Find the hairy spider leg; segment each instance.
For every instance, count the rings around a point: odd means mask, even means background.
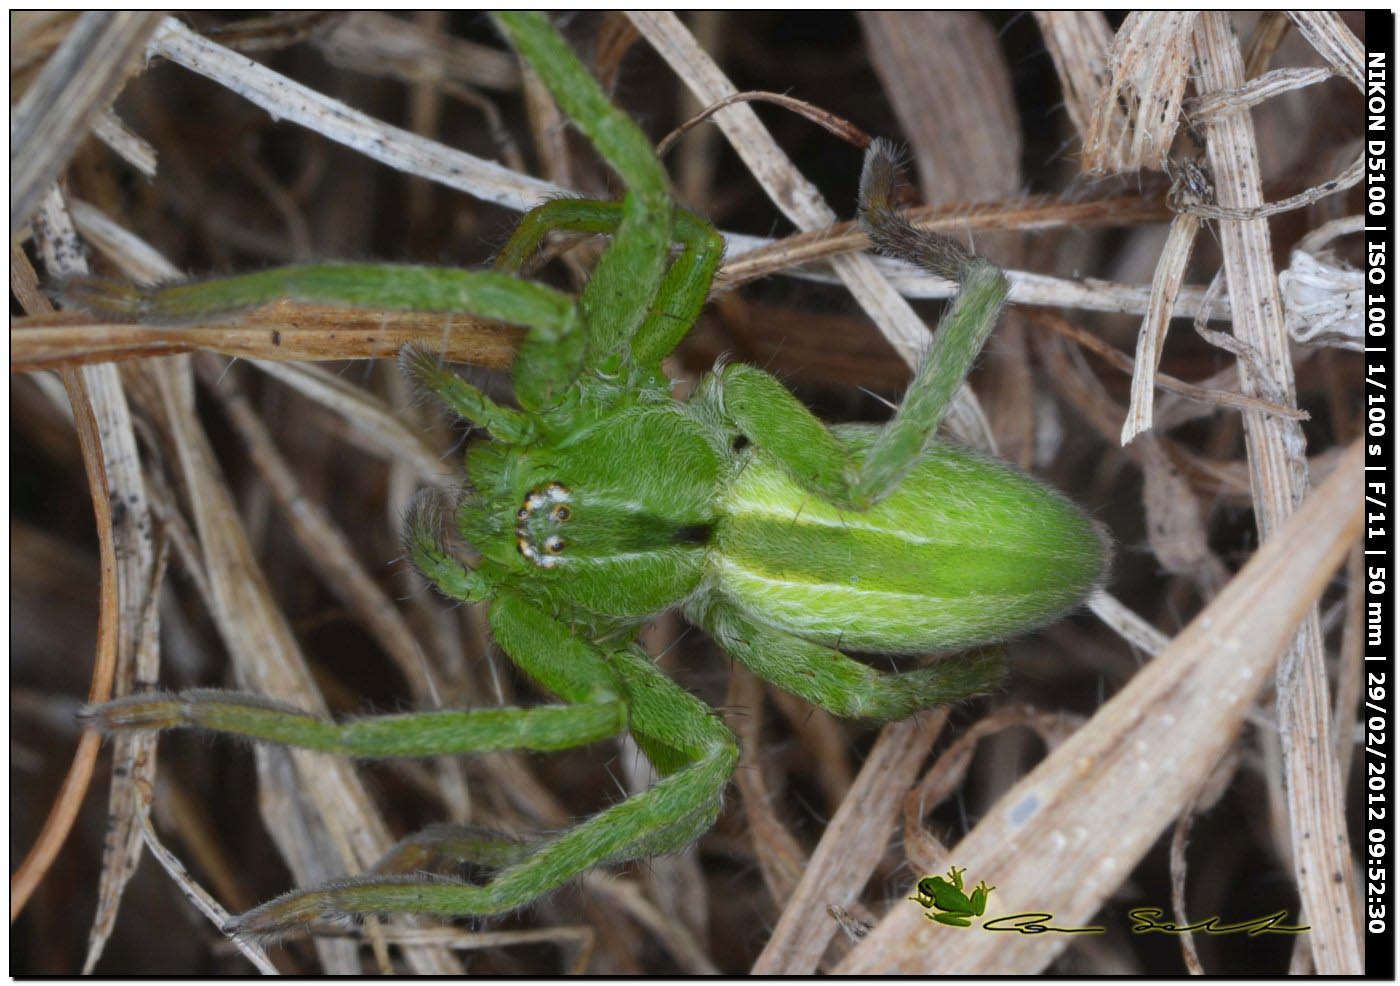
[[[728,652],[761,678],[839,717],[889,721],[906,717],[918,711],[986,693],[996,688],[1004,675],[1004,654],[1000,648],[986,648],[908,671],[893,673],[881,672],[844,655],[839,649],[808,641],[749,619],[740,609],[724,599],[713,596],[687,609],[687,616],[704,627]]]
[[[707,222],[685,209],[675,209],[673,239],[683,248],[666,272],[647,317],[631,338],[631,361],[645,369],[656,365],[678,345],[700,314],[724,252],[724,238]],[[622,220],[623,210],[619,202],[578,199],[563,199],[546,202],[527,212],[494,263],[496,270],[518,272],[538,250],[548,233],[555,231],[600,234],[614,234]]]
[[[652,372],[656,387],[668,386],[658,366],[690,330],[703,307],[724,249],[724,239],[704,221],[688,211],[676,210],[674,236],[683,249],[666,271],[653,305],[630,342],[632,364]],[[399,358],[402,369],[420,387],[436,396],[459,416],[483,428],[502,441],[528,445],[538,437],[538,429],[530,415],[497,404],[442,363],[431,350],[417,345],[405,347]],[[552,231],[613,234],[624,219],[622,203],[583,199],[549,200],[527,212],[494,263],[496,271],[516,275]],[[518,363],[517,378],[526,371]]]
[[[538,847],[538,841],[518,838],[477,826],[448,824],[433,824],[404,838],[388,851],[372,870],[375,875],[390,876],[418,873],[453,874],[466,864],[495,872],[523,861]]]
[[[527,904],[602,862],[628,859],[673,850],[687,844],[713,824],[720,808],[723,790],[738,761],[738,749],[731,733],[709,709],[659,671],[645,654],[633,647],[607,653],[590,647],[561,624],[520,601],[505,597],[492,610],[492,629],[515,661],[533,672],[545,664],[557,673],[588,649],[595,669],[605,664],[624,695],[630,730],[664,776],[656,785],[545,841],[511,847],[505,839],[492,840],[453,829],[416,836],[385,860],[389,874],[355,878],[312,890],[292,892],[238,917],[227,930],[248,937],[277,936],[313,921],[383,912],[483,915],[507,912]],[[482,856],[485,865],[500,867],[489,882],[479,885],[402,873],[402,869],[426,858],[438,870]]]
[[[523,708],[498,708],[436,711],[358,718],[338,723],[255,695],[211,690],[192,690],[179,693],[149,693],[130,696],[83,710],[81,720],[104,731],[191,728],[351,757],[423,757],[505,749],[524,749],[543,752],[572,748],[616,735],[625,728],[626,712],[620,700]]]
[[[277,300],[422,311],[463,312],[528,328],[550,339],[577,332],[579,321],[574,298],[564,292],[493,271],[476,271],[414,265],[326,263],[280,267],[252,273],[144,288],[95,277],[74,278],[60,284],[56,291],[61,297],[94,312],[129,317],[156,324],[234,313]]]
[[[865,510],[891,494],[921,459],[958,388],[990,335],[1008,291],[1008,283],[999,268],[944,237],[914,228],[891,207],[893,166],[889,146],[878,140],[867,154],[861,194],[862,221],[880,248],[960,282],[960,290],[943,319],[900,405],[858,462],[828,428],[772,376],[751,366],[733,363],[705,381],[709,399],[744,436],[779,460],[797,483],[844,509]]]
[[[672,240],[673,206],[667,178],[646,136],[628,116],[617,109],[568,45],[541,13],[513,11],[493,15],[509,42],[536,71],[557,102],[628,186],[622,205],[622,218],[608,247],[583,290],[580,303],[588,328],[586,366],[605,373],[620,372],[626,345],[641,324],[660,287]]]
[[[315,920],[382,911],[480,915],[515,910],[601,862],[655,854],[684,846],[712,825],[739,754],[731,733],[704,705],[657,670],[646,655],[632,647],[610,653],[595,648],[558,621],[508,592],[494,601],[489,618],[493,635],[514,662],[541,686],[573,705],[435,712],[364,718],[338,724],[255,696],[207,691],[129,697],[84,711],[86,721],[106,731],[191,727],[338,754],[363,757],[429,756],[508,748],[557,750],[590,743],[629,729],[664,777],[656,785],[553,838],[512,850],[502,841],[465,840],[460,833],[422,835],[395,849],[382,865],[390,874],[340,881],[331,886],[287,894],[235,920],[229,931],[254,936],[276,935]],[[489,883],[477,886],[393,874],[426,853],[435,857],[437,869],[480,856],[500,870]]]
[[[208,690],[130,696],[83,710],[83,718],[103,731],[164,729],[188,727],[340,755],[360,757],[418,757],[501,749],[560,750],[588,744],[621,733],[627,726],[627,710],[617,678],[599,652],[556,621],[512,594],[501,594],[491,606],[490,623],[494,636],[516,664],[545,690],[572,704],[517,708],[445,710],[359,718],[339,723],[258,696]]]
[[[96,277],[73,278],[56,286],[57,297],[95,313],[159,324],[230,314],[278,300],[416,311],[464,313],[527,328],[528,332],[516,362],[517,396],[530,411],[552,406],[579,375],[586,341],[579,301],[564,292],[496,271],[475,271],[412,265],[334,263],[291,266],[229,277],[143,288]],[[505,437],[534,435],[526,416],[499,407],[465,381],[455,384],[420,353],[410,355],[407,369],[428,389],[441,394],[458,413]]]
[[[467,567],[451,554],[440,539],[443,526],[441,511],[442,501],[435,491],[422,491],[415,499],[405,518],[404,539],[405,550],[411,562],[432,586],[448,598],[465,602],[483,601],[491,597],[492,587],[482,572]]]
[[[487,430],[494,438],[513,444],[529,444],[538,438],[538,429],[534,420],[529,414],[496,403],[478,388],[444,365],[438,355],[424,345],[409,344],[399,352],[400,369],[416,386],[433,395],[461,418]]]

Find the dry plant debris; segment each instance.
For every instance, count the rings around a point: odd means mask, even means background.
[[[487,650],[480,612],[445,608],[397,567],[397,519],[416,487],[457,483],[460,432],[407,394],[390,360],[404,342],[430,340],[492,390],[512,361],[519,333],[488,323],[282,303],[204,326],[103,324],[51,304],[43,286],[84,267],[139,282],[323,256],[479,264],[502,242],[515,212],[553,194],[606,195],[614,185],[478,14],[276,14],[271,16],[17,13],[11,20],[12,849],[13,972],[262,972],[565,973],[769,972],[1355,972],[1359,958],[1350,890],[1359,608],[1356,303],[1360,23],[1334,14],[1046,13],[572,15],[566,30],[656,140],[712,104],[772,91],[910,147],[913,215],[926,227],[968,238],[1010,268],[1013,307],[961,405],[957,434],[1020,462],[1093,510],[1119,543],[1113,579],[1080,616],[1013,645],[1008,693],[873,731],[817,715],[731,668],[701,634],[662,620],[646,641],[672,675],[728,713],[746,758],[721,824],[685,856],[594,874],[529,911],[478,929],[376,922],[263,951],[234,949],[207,923],[287,888],[368,867],[396,836],[434,820],[555,828],[647,780],[635,748],[366,765],[172,738],[101,746],[71,723],[75,704],[145,687],[233,684],[340,714],[395,708],[495,704],[532,696]],[[710,309],[676,360],[675,376],[692,380],[722,352],[778,370],[825,418],[879,420],[904,384],[951,284],[871,254],[850,224],[859,153],[785,108],[734,101],[695,126],[666,158],[686,201],[725,230],[730,249]],[[1110,924],[1139,903],[1195,914],[1286,910],[1314,928],[1299,944],[1198,938],[1163,948],[1117,934],[1097,941],[945,934],[905,899],[917,878],[954,864],[997,886],[995,906],[1053,911],[1061,924]],[[560,240],[536,275],[567,285],[595,259],[588,242]]]

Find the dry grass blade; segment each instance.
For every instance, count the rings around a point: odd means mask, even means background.
[[[1084,141],[1082,169],[1093,174],[1113,174],[1161,167],[1176,133],[1191,61],[1190,26],[1197,15],[1194,11],[1136,11],[1129,14],[1115,36],[1109,65],[1109,78],[1099,94]]]
[[[1324,486],[1272,536],[1211,604],[1086,724],[1003,797],[951,853],[958,863],[998,888],[1000,910],[1053,912],[1058,927],[1086,925],[1172,818],[1193,795],[1237,733],[1297,626],[1328,582],[1362,527],[1362,449],[1356,444]],[[1033,973],[1045,968],[1068,943],[1063,935],[1022,936],[966,935],[940,937],[918,907],[898,907],[859,945],[837,971],[844,974]],[[1055,849],[1047,854],[1014,851],[1032,834]],[[1154,758],[1153,750],[1173,749],[1171,758]],[[1124,799],[1126,789],[1140,794]]]
[[[413,78],[421,75],[425,66],[431,66],[437,78],[463,85],[503,91],[515,91],[521,87],[521,74],[515,59],[507,52],[447,35],[381,12],[362,10],[345,15],[313,41],[329,62],[364,72],[380,73],[392,71],[401,77]]]
[[[802,231],[824,229],[838,220],[813,184],[803,177],[765,129],[750,105],[728,106],[715,115],[716,122],[777,207]],[[916,366],[927,344],[929,329],[866,255],[843,255],[832,259],[834,272],[892,345],[911,367]],[[631,12],[630,19],[702,104],[716,103],[738,92],[674,14],[653,12]],[[983,448],[995,447],[990,429],[971,391],[964,384],[949,409],[947,425],[961,440]]]
[[[1182,210],[1189,214],[1206,218],[1239,220],[1264,218],[1306,207],[1326,197],[1348,189],[1360,182],[1364,173],[1364,156],[1358,156],[1342,173],[1335,178],[1311,187],[1297,194],[1276,202],[1243,207],[1230,207],[1202,202],[1186,204]]]
[[[192,904],[207,917],[216,929],[222,929],[232,917],[216,900],[193,879],[180,861],[159,839],[150,823],[149,816],[149,795],[141,810],[136,816],[139,826],[138,832],[153,855]],[[261,947],[250,942],[234,939],[234,946],[264,975],[281,975]]]
[[[72,203],[73,220],[82,237],[136,283],[147,286],[182,278],[181,272],[153,247],[112,219],[92,204],[78,200]]]
[[[9,20],[9,69],[12,86],[35,72],[71,32],[72,26],[81,14],[75,11],[57,10],[25,10],[13,12]]]
[[[290,466],[241,391],[223,375],[222,368],[207,359],[199,359],[196,368],[201,379],[217,397],[281,509],[310,566],[363,625],[397,665],[420,707],[440,706],[439,689],[421,647],[403,617],[358,560],[350,541],[324,508],[305,497]]]
[[[726,706],[745,710],[745,714],[731,718],[730,725],[740,743],[742,763],[734,778],[743,805],[748,831],[764,882],[773,901],[780,903],[789,899],[809,864],[807,854],[774,811],[772,796],[765,778],[761,737],[764,708],[764,684],[743,666],[736,662],[732,670]]]
[[[1362,690],[1364,659],[1364,558],[1362,546],[1358,545],[1354,549],[1347,565],[1347,592],[1345,602],[1345,621],[1339,655],[1338,679],[1335,691],[1333,721],[1333,744],[1339,764],[1340,775],[1347,778],[1357,748],[1356,729],[1361,713],[1359,700]]]
[[[1068,203],[1056,197],[1036,196],[993,202],[923,205],[908,209],[906,216],[920,229],[957,235],[999,230],[1038,231],[1061,229],[1080,229],[1164,221],[1171,218],[1171,212],[1158,200],[1135,195]],[[871,244],[868,236],[851,220],[823,230],[800,233],[764,243],[756,238],[741,240],[731,235],[731,244],[744,247],[743,252],[726,257],[715,286],[715,295],[799,265],[813,264],[839,254],[867,250]],[[1014,282],[1016,272],[1009,272]]]
[[[1138,435],[1152,427],[1152,410],[1156,373],[1163,352],[1171,311],[1175,306],[1200,221],[1193,216],[1182,214],[1173,219],[1154,275],[1151,299],[1138,335],[1129,410],[1122,429],[1121,444],[1126,445]]]
[[[284,617],[274,604],[266,582],[255,561],[232,498],[218,470],[212,448],[195,415],[187,358],[142,365],[140,396],[146,413],[157,423],[188,494],[199,540],[211,614],[234,659],[235,675],[244,689],[278,697],[323,714],[326,708]],[[290,755],[259,749],[258,756],[267,821],[299,882],[312,883],[372,866],[393,840],[350,763],[299,751]],[[445,950],[412,947],[404,954],[418,972],[449,972],[458,966]],[[341,943],[317,943],[327,970],[351,972],[358,968],[353,948]],[[139,280],[159,277],[170,265],[143,243],[136,255],[141,259],[125,272]],[[107,224],[103,243],[109,245],[123,239]]]
[[[1186,101],[1185,111],[1196,125],[1204,124],[1226,113],[1254,106],[1283,93],[1323,82],[1337,73],[1328,68],[1317,67],[1313,68],[1288,68],[1273,70],[1249,81],[1237,89],[1212,93],[1207,97],[1199,96]]]
[[[95,322],[88,316],[71,314],[15,319],[11,328],[11,371],[16,372],[205,351],[264,360],[303,361],[393,358],[407,344],[428,346],[449,361],[502,369],[511,363],[521,335],[520,330],[483,320],[390,310],[311,305],[284,301],[265,305],[241,315],[237,320],[189,326],[159,326]]]
[[[1185,887],[1187,867],[1186,852],[1190,831],[1195,818],[1209,810],[1221,799],[1233,779],[1240,760],[1238,747],[1228,752],[1212,772],[1188,806],[1181,814],[1174,828],[1169,852],[1172,883],[1172,902],[1174,922],[1182,928],[1192,924],[1188,916]],[[1181,935],[1180,941],[1184,960],[1188,970],[1193,975],[1200,975],[1204,973],[1192,932],[1188,931]]]
[[[145,43],[162,19],[162,14],[149,12],[93,11],[82,15],[12,112],[10,128],[11,153],[10,230],[12,235],[28,220],[100,113],[108,108],[138,64]]]
[[[1061,84],[1065,108],[1081,140],[1085,140],[1095,120],[1095,110],[1110,73],[1108,58],[1113,42],[1113,33],[1103,13],[1086,11],[1044,11],[1034,13]]]
[[[766,690],[767,696],[796,735],[796,739],[811,763],[825,799],[823,806],[828,816],[838,810],[854,780],[849,738],[842,721],[824,710],[809,705],[793,695],[770,685]]]
[[[98,702],[111,698],[117,664],[120,616],[117,582],[117,559],[114,545],[112,511],[99,427],[82,373],[69,369],[62,376],[78,435],[97,525],[101,579],[98,618],[97,644],[89,701]],[[10,907],[12,923],[18,916],[53,863],[72,827],[93,774],[101,738],[89,731],[82,736],[72,762],[37,839],[10,878]],[[13,244],[10,253],[10,285],[21,305],[28,311],[42,311],[51,307],[38,288],[38,278],[26,256]]]
[[[1362,214],[1344,217],[1326,222],[1311,231],[1299,240],[1293,249],[1313,254],[1321,252],[1325,246],[1335,239],[1345,235],[1361,233],[1365,227],[1365,218]]]
[[[113,545],[111,503],[106,494],[107,486],[99,430],[85,384],[78,371],[65,371],[64,378],[81,442],[97,524],[101,570],[101,589],[98,623],[98,641],[89,702],[102,702],[110,698],[116,669],[119,627],[116,553]],[[81,738],[70,767],[41,830],[31,848],[10,878],[10,920],[15,920],[54,861],[74,823],[92,776],[101,740],[95,732],[85,732]]]
[[[1277,670],[1277,712],[1284,755],[1295,874],[1314,929],[1309,937],[1316,969],[1327,975],[1361,971],[1355,896],[1351,893],[1351,858],[1346,831],[1343,786],[1327,744],[1307,742],[1310,736],[1331,734],[1320,626],[1315,608],[1303,620],[1297,640]],[[1293,403],[1293,371],[1266,220],[1222,221],[1219,234],[1233,308],[1235,335],[1258,352],[1259,362],[1242,364],[1241,378],[1245,392]],[[1257,525],[1263,537],[1278,529],[1309,489],[1306,444],[1299,423],[1246,413],[1246,442]],[[1259,161],[1249,112],[1240,111],[1206,127],[1209,157],[1222,207],[1250,209],[1262,204]],[[1195,43],[1201,93],[1237,88],[1244,80],[1244,66],[1227,16],[1206,12],[1196,24]]]
[[[156,175],[158,160],[156,151],[150,144],[131,132],[111,109],[100,112],[93,124],[93,134],[124,160],[147,178],[153,179]]]
[[[163,364],[157,384],[161,405],[148,410],[161,415],[189,496],[212,593],[214,620],[234,659],[235,675],[242,688],[280,699],[323,715],[327,710],[285,617],[276,606],[241,525],[236,506],[221,477],[210,445],[193,412],[193,395],[188,381],[170,363]],[[373,865],[393,842],[353,765],[345,761],[300,751],[281,755],[295,764],[295,793],[268,821],[275,829],[301,813],[287,810],[287,805],[305,805],[310,814],[306,822],[324,831],[316,851],[332,873],[356,873]],[[407,959],[420,971],[442,971],[455,965],[445,952],[415,948],[407,950]],[[294,858],[288,861],[298,883],[313,883],[328,874],[309,872]],[[260,761],[273,751],[258,749]]]
[[[1013,304],[1074,308],[1090,311],[1142,315],[1148,310],[1151,294],[1151,285],[1115,283],[1092,278],[1074,279],[1056,277],[1027,271],[1007,270],[1006,275],[1012,286],[1008,299]],[[879,257],[873,263],[901,295],[910,299],[948,299],[956,293],[957,287],[954,283],[927,273],[902,261]],[[1206,293],[1200,288],[1182,287],[1171,313],[1173,317],[1191,317],[1200,310]],[[820,283],[839,283],[833,275],[818,271],[798,270],[790,273],[795,277]],[[1216,305],[1210,311],[1209,318],[1224,319],[1229,318],[1229,305]]]
[[[719,971],[692,934],[679,922],[671,919],[647,899],[635,882],[619,878],[594,869],[581,877],[581,883],[591,891],[605,895],[646,929],[652,932],[688,975],[716,975]]]
[[[1161,440],[1156,435],[1145,435],[1135,444],[1135,457],[1142,469],[1144,479],[1142,496],[1149,546],[1163,571],[1195,580],[1203,598],[1210,598],[1228,578],[1228,571],[1208,545],[1208,514],[1195,496],[1183,472],[1167,453]]]
[[[103,366],[78,370],[101,441],[95,445],[103,457],[103,494],[113,506],[107,514],[115,559],[118,620],[116,631],[116,665],[106,695],[119,696],[130,693],[139,681],[153,679],[159,664],[159,630],[151,595],[158,592],[157,564],[152,543],[151,519],[132,421],[122,383],[115,367]],[[134,785],[153,779],[155,768],[154,743],[148,738],[123,744],[114,755],[112,784],[109,795],[109,836],[105,844],[97,912],[90,935],[85,968],[90,968],[100,955],[115,920],[122,893],[139,860],[140,838],[131,818],[137,810]],[[55,187],[44,199],[34,225],[36,240],[51,276],[61,277],[87,273],[88,267],[63,199]],[[70,401],[79,396],[69,384]]]
[[[1028,727],[1036,733],[1051,751],[1083,724],[1082,718],[1066,714],[1045,712],[1028,705],[1016,704],[997,709],[967,728],[939,757],[922,778],[908,791],[903,800],[904,852],[917,872],[934,873],[948,864],[947,849],[925,829],[924,819],[963,784],[975,753],[982,740],[1013,727]]]
[[[488,931],[462,931],[450,928],[436,929],[386,929],[383,940],[388,944],[409,945],[432,945],[463,951],[534,944],[543,942],[556,944],[571,958],[566,974],[575,975],[585,974],[595,946],[596,934],[591,926],[581,925],[522,930]],[[354,935],[342,928],[328,927],[317,932],[324,935]]]
[[[1304,10],[1290,10],[1286,14],[1301,35],[1320,53],[1336,71],[1350,82],[1359,90],[1364,90],[1363,68],[1366,50],[1361,42],[1334,11]]]
[[[108,826],[97,904],[83,968],[84,975],[91,974],[113,930],[122,895],[139,862],[141,841],[138,826],[143,823],[150,806],[137,792],[155,782],[157,737],[153,734],[117,736],[112,742],[113,782],[109,795]],[[169,542],[160,535],[151,582],[143,597],[144,610],[140,624],[134,659],[119,667],[114,693],[119,696],[132,693],[160,679],[158,608],[169,556]]]
[[[1090,596],[1087,604],[1090,610],[1126,642],[1154,657],[1167,647],[1170,641],[1166,636],[1114,597],[1101,590]]]
[[[885,726],[835,816],[828,825],[798,885],[751,973],[759,975],[809,975],[815,972],[837,926],[816,918],[828,906],[849,907],[857,901],[890,840],[900,803],[948,719],[947,710],[939,710]]]
[[[1362,72],[1364,48],[1335,12],[1297,11],[1288,13],[1298,30],[1329,63],[1336,73],[1364,92]],[[1243,206],[1222,201],[1216,204],[1196,203],[1188,207],[1191,214],[1218,219],[1254,219],[1267,217],[1305,207],[1323,198],[1357,185],[1364,175],[1364,149],[1340,175],[1281,201],[1267,204],[1261,200]],[[1265,89],[1263,76],[1228,89],[1203,90],[1199,98],[1214,109],[1207,120],[1227,119],[1233,110],[1235,118],[1257,100],[1241,97],[1241,92],[1250,96],[1250,88],[1256,84]],[[1227,199],[1236,198],[1238,190],[1233,190]],[[1300,76],[1288,77],[1295,83]],[[1297,88],[1296,84],[1289,84],[1285,88]],[[1307,70],[1292,70],[1299,74]]]
[[[273,51],[306,41],[327,30],[344,15],[325,11],[288,11],[256,16],[241,21],[212,28],[208,34],[231,49],[243,52]]]
[[[423,481],[442,486],[451,485],[459,479],[453,466],[379,399],[371,394],[318,367],[286,362],[250,360],[259,369],[339,415],[351,426],[350,436],[363,447],[385,458],[404,461],[412,466]]]
[[[1296,420],[1308,420],[1310,416],[1306,411],[1232,391],[1192,384],[1157,371],[1152,377],[1155,387],[1202,404],[1255,410],[1263,413]],[[1115,367],[1129,373],[1134,373],[1134,360],[1108,343],[1051,311],[1042,310],[1030,312],[1031,321],[1063,336],[1099,356]]]
[[[166,778],[158,786],[158,794],[152,805],[153,824],[172,831],[200,872],[205,875],[214,892],[232,909],[242,912],[258,903],[244,885],[245,860],[235,860],[216,835],[216,821],[210,814],[206,806],[176,781]]]
[[[438,484],[451,483],[454,473],[440,456],[377,398],[313,367],[252,360],[260,368],[346,418],[356,429],[350,434],[363,437],[363,443],[377,453],[408,462],[423,479]],[[98,244],[134,279],[141,283],[148,283],[168,277],[174,268],[151,247],[89,206],[81,214],[86,221],[83,225],[84,234],[99,234]]]
[[[390,167],[435,181],[483,200],[524,211],[543,199],[568,194],[563,189],[368,117],[308,87],[303,86],[193,32],[171,18],[162,23],[150,45],[149,55],[164,57],[213,80],[266,109],[276,117],[305,126]]]

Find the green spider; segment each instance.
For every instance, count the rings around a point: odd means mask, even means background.
[[[827,427],[766,372],[738,363],[715,368],[686,403],[675,402],[661,363],[690,330],[707,297],[724,245],[710,224],[673,204],[664,172],[642,132],[617,109],[543,15],[498,14],[500,29],[628,187],[622,202],[551,200],[527,213],[491,271],[352,265],[306,266],[140,291],[90,279],[63,287],[66,299],[154,322],[235,310],[276,298],[470,313],[528,329],[513,370],[518,409],[498,405],[423,351],[407,350],[402,361],[417,382],[491,437],[472,444],[455,526],[475,554],[466,565],[444,540],[439,516],[424,500],[406,523],[407,553],[429,582],[452,600],[488,601],[491,632],[506,655],[561,704],[382,716],[335,723],[252,696],[211,691],[133,696],[84,711],[85,719],[104,731],[196,728],[354,757],[416,757],[506,749],[560,751],[629,732],[662,775],[654,786],[563,832],[528,843],[464,827],[436,826],[399,844],[372,874],[287,894],[236,918],[227,931],[267,938],[323,920],[378,913],[489,915],[519,909],[596,865],[679,850],[712,827],[739,755],[734,737],[714,712],[662,674],[635,641],[643,624],[677,606],[736,659],[770,682],[839,716],[889,721],[995,688],[1003,673],[1001,653],[986,646],[1047,623],[1076,607],[1103,578],[1109,549],[1098,526],[1056,492],[998,462],[933,438],[944,411],[994,325],[1008,288],[1001,271],[952,242],[911,228],[891,206],[895,164],[887,146],[876,142],[862,177],[861,215],[878,246],[959,281],[961,288],[904,400],[886,426]],[[612,236],[580,298],[514,276],[553,229]],[[845,655],[842,649],[895,655],[974,650],[901,673],[882,673]],[[467,862],[486,869],[490,880],[477,884],[435,875]]]

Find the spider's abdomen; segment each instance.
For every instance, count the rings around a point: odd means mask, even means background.
[[[1105,536],[1085,514],[1058,493],[1006,465],[961,447],[935,445],[895,493],[865,513],[842,511],[798,487],[781,468],[756,451],[729,488],[710,559],[717,588],[755,617],[806,639],[857,651],[909,653],[957,649],[1008,638],[1050,622],[1077,606],[1103,578],[1109,553]],[[837,429],[838,436],[854,450],[866,447],[875,429],[853,426]]]

